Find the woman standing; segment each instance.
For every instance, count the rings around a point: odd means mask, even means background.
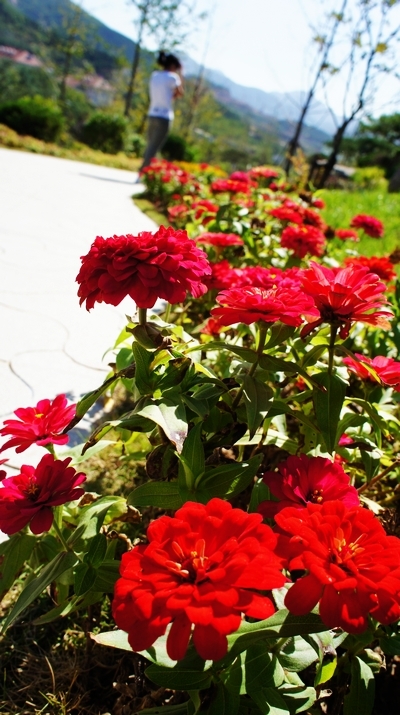
[[[176,56],[160,52],[157,62],[163,69],[154,71],[151,76],[149,88],[150,94],[150,106],[148,114],[148,123],[147,142],[142,165],[140,171],[150,164],[151,160],[162,147],[166,140],[170,125],[174,117],[173,106],[173,100],[183,95],[183,90],[181,73],[182,65]]]

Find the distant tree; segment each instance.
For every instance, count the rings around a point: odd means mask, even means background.
[[[140,60],[144,39],[154,38],[159,46],[171,49],[182,43],[197,20],[203,17],[194,15],[194,4],[189,0],[130,0],[130,4],[136,8],[137,16],[135,23],[137,27],[137,33],[128,86],[125,99],[125,107],[124,112],[125,116],[129,116],[132,106],[136,78]]]
[[[338,29],[340,25],[344,20],[344,15],[348,0],[343,0],[341,8],[339,12],[333,12],[328,19],[328,29],[325,34],[317,33],[314,40],[319,46],[321,57],[317,64],[317,67],[312,84],[307,94],[296,125],[293,136],[288,144],[284,166],[286,173],[289,174],[292,165],[292,161],[299,146],[300,137],[307,114],[315,94],[318,85],[323,74],[332,71],[332,67],[329,61],[329,55],[334,44]]]
[[[371,119],[366,122],[361,122],[354,136],[343,140],[341,151],[344,156],[356,162],[359,167],[378,166],[384,169],[387,178],[391,177],[400,164],[400,112],[390,115],[384,115],[375,120]]]
[[[325,164],[316,177],[314,182],[317,188],[322,188],[331,174],[338,157],[346,131],[353,121],[369,108],[380,77],[388,73],[395,74],[396,64],[394,45],[400,34],[400,26],[393,26],[391,12],[399,0],[357,0],[352,16],[346,19],[347,53],[342,51],[343,60],[337,71],[341,73],[344,82],[343,105],[343,113],[340,120],[332,113],[336,126],[336,130],[330,146],[330,152]]]
[[[62,18],[61,27],[52,31],[51,42],[60,58],[56,68],[59,76],[59,100],[61,105],[65,104],[67,84],[67,79],[74,67],[76,60],[81,60],[85,53],[85,48],[87,37],[87,27],[84,21],[84,13],[81,7],[70,2],[66,7],[61,8]]]

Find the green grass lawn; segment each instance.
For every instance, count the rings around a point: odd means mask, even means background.
[[[376,239],[364,236],[357,245],[359,252],[367,256],[376,255],[386,255],[392,252],[395,248],[400,247],[400,194],[389,194],[381,190],[365,191],[325,190],[319,193],[326,203],[326,208],[322,213],[325,221],[335,228],[344,228],[349,227],[352,217],[358,214],[365,214],[372,215],[381,220],[385,228],[383,239]]]

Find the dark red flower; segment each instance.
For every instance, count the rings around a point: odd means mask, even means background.
[[[78,486],[87,479],[85,474],[76,472],[74,468],[70,466],[71,458],[63,460],[56,460],[52,454],[46,454],[41,460],[36,468],[28,465],[22,465],[20,474],[4,479],[0,491],[0,530],[9,535],[16,533],[29,524],[32,532],[38,534],[49,530],[53,521],[53,513],[52,508],[80,498],[84,494],[84,490]]]
[[[299,225],[301,226],[288,226],[283,230],[281,238],[281,246],[293,251],[295,256],[299,258],[303,258],[308,254],[319,256],[323,255],[325,248],[325,237],[321,230],[313,226]]]
[[[122,556],[121,577],[116,583],[113,604],[113,615],[118,627],[128,632],[129,642],[134,651],[147,650],[159,636],[163,635],[168,625],[172,623],[167,640],[167,653],[173,660],[181,660],[185,655],[193,626],[193,643],[202,659],[220,660],[227,652],[227,635],[237,630],[241,624],[242,614],[263,620],[275,611],[271,599],[259,592],[282,586],[285,580],[280,570],[280,561],[273,552],[276,542],[275,536],[270,528],[260,523],[262,515],[245,513],[242,509],[233,509],[228,502],[214,498],[206,505],[188,502],[176,512],[175,517],[163,516],[152,522],[148,530],[149,544],[137,546]]]
[[[197,243],[203,243],[208,245],[220,247],[239,246],[243,245],[244,241],[238,235],[230,233],[212,233],[208,232],[202,234],[195,239]]]
[[[18,419],[6,419],[0,431],[0,436],[12,436],[1,448],[0,452],[8,448],[15,447],[17,453],[23,452],[33,444],[44,446],[50,444],[64,445],[68,442],[68,434],[61,434],[65,428],[74,417],[76,412],[76,404],[68,404],[65,394],[60,394],[52,401],[48,399],[40,400],[35,407],[18,408],[14,413]]]
[[[302,315],[309,313],[312,308],[311,300],[294,285],[279,284],[269,290],[255,287],[250,287],[237,288],[221,292],[216,299],[221,306],[211,310],[212,315],[218,319],[223,325],[229,325],[240,322],[250,324],[260,320],[269,323],[280,321],[288,325],[297,326],[301,325],[303,321]]]
[[[383,256],[379,257],[375,256],[370,257],[362,256],[350,257],[345,260],[345,265],[353,265],[364,266],[377,275],[384,281],[389,281],[395,279],[397,275],[394,269],[394,266],[387,257]]]
[[[373,382],[377,382],[383,386],[392,387],[396,392],[400,392],[400,362],[394,360],[394,359],[382,356],[378,356],[372,359],[359,353],[355,353],[355,359],[348,357],[344,358],[343,362],[351,372],[355,373],[360,379]],[[368,366],[373,370],[368,370]]]
[[[312,201],[312,205],[316,208],[320,209],[324,209],[326,205],[324,201],[320,198],[316,197],[315,199],[313,196]]]
[[[372,216],[363,214],[359,214],[354,217],[349,225],[353,228],[357,228],[362,229],[365,233],[371,237],[375,238],[379,238],[383,236],[384,230],[384,226],[380,220]]]
[[[286,221],[291,222],[297,224],[302,224],[303,220],[303,215],[298,211],[294,209],[284,205],[274,208],[269,210],[268,213],[272,216],[282,221]]]
[[[289,570],[306,572],[289,590],[285,599],[285,605],[294,615],[306,615],[319,603],[319,610],[322,621],[330,628],[340,627],[350,633],[360,633],[367,629],[369,614],[379,622],[386,625],[400,618],[400,541],[397,537],[387,536],[382,526],[371,512],[359,506],[350,509],[341,501],[328,501],[321,505],[309,503],[303,510],[288,507],[277,514],[275,518],[279,526],[289,537],[283,537],[280,546],[286,557]]]
[[[335,235],[341,240],[351,240],[357,242],[360,240],[358,235],[357,232],[351,229],[339,229],[335,230]]]
[[[313,210],[314,209],[306,208],[303,211],[303,221],[305,225],[310,225],[315,227],[319,229],[323,232],[325,231],[327,227],[320,214]]]
[[[89,311],[96,302],[104,302],[117,306],[128,294],[139,308],[152,308],[159,297],[173,304],[182,302],[188,292],[196,298],[208,290],[203,281],[212,272],[205,253],[188,237],[185,231],[161,226],[155,233],[143,232],[138,235],[114,236],[107,239],[97,237],[87,255],[82,257],[82,265],[76,280],[80,285],[78,292],[81,304],[86,301],[86,307]]]
[[[212,272],[211,277],[207,277],[206,283],[207,283],[209,289],[215,289],[219,290],[227,288],[241,286],[248,283],[243,276],[243,269],[237,268],[233,268],[226,259],[215,263],[211,263]]]
[[[0,481],[2,481],[7,475],[6,471],[4,470],[0,470]],[[8,461],[6,460],[8,459],[4,459],[0,460],[0,466]]]
[[[258,511],[266,518],[272,518],[280,511],[286,507],[291,506],[302,508],[309,502],[321,504],[336,499],[342,501],[349,508],[359,505],[358,491],[350,483],[349,478],[340,465],[333,463],[330,459],[321,457],[312,457],[302,454],[298,456],[290,456],[286,461],[279,464],[277,472],[266,472],[263,477],[263,481],[269,488],[273,496],[277,498],[279,502],[267,501],[260,503]]]
[[[375,274],[371,273],[368,269],[360,266],[351,266],[340,269],[330,269],[312,262],[311,267],[302,272],[302,283],[304,292],[314,299],[315,305],[320,313],[320,318],[313,322],[302,331],[303,337],[324,322],[339,327],[341,338],[346,338],[348,334],[352,323],[358,321],[388,329],[390,328],[389,319],[393,317],[390,311],[379,310],[388,303],[384,295],[386,287]]]

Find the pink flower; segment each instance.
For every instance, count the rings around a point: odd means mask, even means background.
[[[212,233],[208,232],[202,234],[195,239],[197,243],[203,243],[208,245],[220,247],[239,246],[243,245],[244,241],[238,235],[230,233]]]
[[[265,501],[260,504],[258,510],[265,518],[271,518],[287,506],[294,506],[301,509],[309,502],[320,504],[337,499],[341,501],[349,508],[359,505],[357,490],[350,483],[350,479],[339,464],[334,464],[329,458],[313,457],[302,454],[298,456],[290,456],[286,461],[279,464],[277,472],[266,472],[263,477],[263,481],[269,488],[271,492],[279,501]]]
[[[351,240],[357,242],[360,240],[358,235],[357,232],[351,229],[338,229],[335,231],[335,235],[341,240]]]
[[[14,413],[18,419],[5,419],[4,425],[0,431],[0,435],[12,437],[1,447],[0,452],[8,448],[15,447],[17,453],[23,452],[33,444],[44,446],[51,444],[62,445],[68,443],[68,434],[61,434],[75,416],[76,410],[76,404],[69,405],[65,395],[61,394],[52,401],[48,399],[43,399],[34,407],[18,408]]]
[[[303,320],[302,316],[309,313],[312,308],[309,298],[302,293],[300,289],[292,285],[279,284],[269,290],[253,287],[237,288],[221,292],[216,299],[220,306],[211,310],[212,315],[218,319],[223,325],[229,325],[241,322],[247,324],[251,324],[260,320],[269,323],[280,321],[289,325],[298,326],[302,324]]]
[[[382,238],[384,231],[384,226],[380,220],[372,216],[363,214],[359,214],[354,217],[351,222],[350,226],[353,228],[358,228],[364,230],[365,233],[371,237],[376,238]]]
[[[400,392],[400,362],[394,360],[394,359],[382,356],[378,356],[372,359],[359,353],[355,353],[355,359],[348,357],[344,358],[343,362],[351,372],[355,374],[361,379],[366,381],[375,382],[387,387],[392,387],[396,392]],[[372,370],[368,370],[368,365]]]
[[[0,491],[0,528],[4,533],[11,535],[19,531],[29,524],[33,534],[39,534],[50,529],[53,521],[53,513],[52,508],[80,498],[84,494],[84,490],[78,486],[87,479],[85,474],[76,472],[74,468],[70,466],[71,458],[63,460],[56,460],[52,454],[46,454],[41,460],[36,468],[28,465],[22,465],[20,474],[4,479]]]

